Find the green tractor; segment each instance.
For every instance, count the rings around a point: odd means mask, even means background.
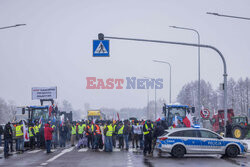
[[[232,137],[238,139],[250,138],[250,124],[248,124],[248,118],[244,116],[239,116],[235,117],[232,117],[232,125],[231,123],[232,131]]]

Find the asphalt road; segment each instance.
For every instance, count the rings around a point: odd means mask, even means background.
[[[40,167],[46,166],[61,167],[78,167],[82,166],[101,167],[141,167],[145,166],[152,167],[161,167],[163,166],[180,167],[188,166],[193,167],[223,167],[250,166],[250,153],[236,158],[223,158],[219,155],[190,155],[183,157],[185,158],[177,159],[171,157],[167,154],[163,155],[163,157],[149,157],[151,156],[144,157],[141,150],[131,149],[128,151],[123,151],[116,149],[111,153],[107,153],[102,151],[96,152],[89,150],[85,148],[78,150],[74,147],[68,147],[63,149],[59,148],[54,150],[52,154],[46,154],[45,151],[40,149],[31,151],[27,151],[22,154],[13,153],[13,155],[6,159],[4,159],[2,154],[0,154],[0,167],[10,167],[14,166],[27,167],[41,166]]]

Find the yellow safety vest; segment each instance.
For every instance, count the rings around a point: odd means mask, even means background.
[[[123,134],[124,124],[118,131],[118,135],[119,135]]]
[[[117,125],[116,126],[116,123],[113,127],[113,131],[114,133]]]
[[[108,125],[107,128],[108,126],[108,132],[107,130],[106,136],[112,136],[113,130],[113,129],[112,125]]]
[[[78,125],[78,133],[81,134],[83,133],[84,129],[84,124],[80,125]]]
[[[23,127],[23,125],[20,125],[16,126],[16,137],[21,136],[23,136],[23,131],[22,133],[21,127]]]
[[[31,129],[34,127],[29,127],[29,136],[32,137],[34,136]]]
[[[144,133],[144,135],[145,135],[149,134],[148,127],[146,123],[145,126],[145,127],[147,131],[142,133]],[[153,124],[151,124],[151,128],[153,128]]]
[[[74,135],[76,134],[76,126],[72,126],[72,129],[71,134]]]
[[[38,126],[35,126],[34,129],[35,134],[39,133],[39,129]]]

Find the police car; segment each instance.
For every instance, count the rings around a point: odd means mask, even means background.
[[[247,144],[239,140],[231,138],[225,138],[210,130],[203,128],[173,128],[175,129],[166,130],[164,134],[157,139],[156,150],[158,150],[159,156],[160,156],[162,152],[170,153],[174,157],[180,158],[184,156],[184,154],[195,154],[199,153],[212,154],[220,154],[225,155],[229,157],[237,157],[237,155],[246,153],[248,148]]]

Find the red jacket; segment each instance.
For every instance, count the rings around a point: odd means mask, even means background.
[[[44,133],[45,140],[52,140],[52,136],[53,128],[51,128],[49,124],[45,124]]]

